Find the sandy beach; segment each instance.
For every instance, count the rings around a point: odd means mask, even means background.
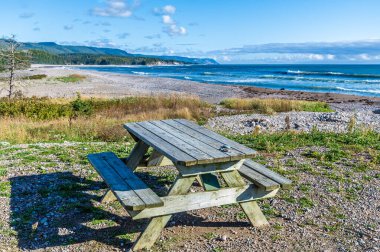
[[[33,65],[31,69],[19,72],[19,76],[27,76],[41,74],[46,74],[47,78],[40,80],[27,80],[22,82],[22,90],[24,95],[28,96],[69,97],[74,97],[78,91],[84,96],[95,97],[115,97],[145,95],[166,95],[171,94],[192,95],[197,96],[208,102],[217,103],[223,99],[232,97],[247,98],[267,98],[271,97],[276,98],[325,101],[331,103],[347,103],[380,104],[380,98],[349,95],[330,93],[314,93],[298,91],[278,90],[254,87],[232,86],[210,84],[206,84],[192,81],[144,76],[139,76],[124,74],[107,73],[87,70],[80,70],[73,67],[63,66]],[[86,75],[86,79],[77,83],[66,83],[56,80],[56,77],[68,76],[72,74]]]

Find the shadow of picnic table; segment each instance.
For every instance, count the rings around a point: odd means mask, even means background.
[[[128,240],[116,236],[138,232],[140,225],[136,225],[128,216],[121,217],[106,210],[100,206],[96,206],[96,201],[100,201],[100,196],[96,196],[95,192],[106,187],[103,183],[85,179],[75,176],[69,172],[56,172],[47,174],[15,177],[10,179],[11,185],[11,197],[10,201],[11,213],[11,223],[12,227],[18,234],[18,244],[20,249],[27,250],[36,249],[80,243],[92,240],[118,247],[124,247]],[[85,223],[92,222],[95,224],[102,223],[103,220],[116,222],[119,225],[100,228],[92,228]]]
[[[10,202],[11,214],[10,218],[12,227],[17,233],[19,249],[25,250],[44,249],[44,248],[77,244],[93,240],[120,249],[129,249],[132,245],[134,234],[143,230],[148,220],[133,221],[119,205],[119,212],[115,213],[110,212],[108,207],[97,203],[101,197],[97,192],[102,189],[107,189],[104,183],[78,177],[69,172],[57,172],[45,174],[11,177],[11,195]],[[226,222],[204,222],[204,219],[187,213],[181,213],[176,216],[176,224],[214,227],[227,226],[248,226],[245,222],[230,223]]]

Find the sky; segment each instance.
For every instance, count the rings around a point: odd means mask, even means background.
[[[176,55],[192,57],[211,57],[222,63],[319,63],[323,64],[344,63],[380,63],[380,0],[222,0],[63,0],[0,0],[0,36],[5,37],[15,34],[18,40],[24,42],[55,42],[60,44],[83,45],[118,48],[134,53],[162,55]]]

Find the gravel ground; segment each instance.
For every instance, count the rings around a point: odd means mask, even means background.
[[[371,156],[367,150],[355,152],[349,157],[334,163],[323,162],[305,153],[329,153],[326,147],[301,147],[282,154],[261,153],[257,160],[266,160],[266,164],[294,181],[294,186],[288,190],[283,190],[273,199],[262,200],[259,204],[268,218],[271,226],[263,228],[252,228],[238,205],[231,205],[194,211],[175,215],[165,229],[152,251],[380,251],[380,241],[380,176],[379,167],[370,165]],[[85,154],[102,151],[111,151],[125,155],[125,144],[99,143],[62,143],[64,144],[0,145],[0,228],[0,251],[122,251],[131,247],[133,241],[148,221],[132,221],[119,203],[99,204],[99,199],[106,189],[101,179],[85,160]],[[161,167],[139,170],[138,175],[160,195],[164,195],[173,181],[177,173],[174,167]],[[191,191],[202,190],[196,182]],[[128,145],[127,151],[130,151],[132,145]]]
[[[317,129],[321,131],[338,132],[346,132],[353,124],[356,127],[372,129],[380,133],[380,106],[374,105],[365,105],[356,103],[350,104],[333,104],[329,105],[336,111],[331,113],[311,112],[294,112],[278,113],[274,115],[253,114],[224,116],[213,118],[208,121],[207,126],[215,130],[227,132],[234,134],[249,134],[258,130],[261,132],[274,132],[286,130],[303,131],[308,132],[313,129]]]

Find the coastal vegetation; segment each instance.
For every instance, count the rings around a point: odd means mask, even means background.
[[[87,78],[86,77],[86,76],[78,74],[72,74],[68,76],[58,77],[57,76],[56,80],[67,83],[72,83],[81,81]]]
[[[46,141],[59,141],[63,140],[72,141],[120,141],[125,138],[125,132],[122,127],[123,122],[158,119],[183,118],[197,121],[202,124],[209,118],[224,113],[217,110],[215,105],[209,104],[196,97],[186,96],[158,96],[114,98],[110,99],[102,98],[83,98],[79,95],[74,99],[59,98],[55,99],[34,97],[30,98],[21,98],[9,100],[4,98],[0,100],[0,139],[16,143]],[[264,113],[281,112],[297,110],[318,112],[331,110],[326,103],[318,102],[263,99],[257,100],[229,99],[222,102],[224,106],[238,112],[243,109],[249,108],[253,111]],[[76,82],[86,77],[79,75],[71,75],[66,77],[58,77],[61,82]],[[250,104],[259,104],[256,107]],[[249,103],[249,106],[241,106]]]
[[[332,112],[332,111],[328,104],[324,102],[312,101],[293,100],[283,99],[247,99],[232,98],[228,99],[224,99],[220,104],[227,108],[237,110],[241,110],[260,113],[271,114],[275,112],[303,111],[314,112]]]
[[[83,98],[79,95],[74,99],[25,98],[14,99],[10,102],[6,99],[0,99],[0,140],[15,143],[37,142],[46,141],[123,141],[126,133],[121,124],[131,121],[137,121],[157,119],[184,118],[191,120],[203,121],[212,115],[213,111],[213,106],[202,101],[198,98],[194,97],[172,96],[132,97],[108,99],[94,98]]]

